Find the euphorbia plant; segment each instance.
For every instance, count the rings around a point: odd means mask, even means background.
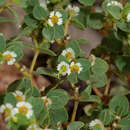
[[[10,19],[4,17],[0,17],[0,22],[13,22],[17,25],[17,13],[12,8],[12,4],[17,4],[25,10],[26,14],[22,23],[19,34],[15,37],[11,38],[7,41],[2,33],[0,36],[0,62],[1,66],[5,64],[9,65],[13,65],[20,71],[23,76],[22,80],[17,80],[11,84],[9,86],[6,93],[1,95],[1,102],[0,111],[7,125],[6,125],[8,129],[17,130],[43,130],[63,130],[61,129],[73,130],[130,130],[130,115],[129,102],[127,97],[130,91],[127,82],[126,77],[130,72],[130,4],[129,2],[113,0],[104,0],[99,8],[95,3],[96,0],[79,0],[73,3],[68,0],[49,0],[45,1],[33,0],[9,0],[11,1],[1,0],[0,3],[0,13],[6,9],[13,14],[15,18]],[[68,34],[69,26],[71,24],[80,29],[83,30],[89,27],[100,32],[103,37],[101,45],[92,50],[89,56],[86,56],[84,52],[80,48],[80,44],[87,43],[87,40],[81,37],[71,40],[71,34]],[[53,81],[49,87],[48,87],[42,92],[32,83],[34,75],[42,75],[52,77]],[[34,52],[34,56],[29,69],[19,63],[19,61],[23,58],[24,54],[23,52],[24,48],[31,48]],[[35,68],[37,61],[40,52],[50,56],[46,62],[48,66],[42,66]],[[116,86],[111,83],[113,79],[113,75],[123,83]],[[19,40],[25,36],[31,38],[33,42],[33,44]],[[66,81],[68,84],[67,89],[62,86]],[[69,106],[71,102],[73,106]],[[79,111],[83,111],[80,114]]]

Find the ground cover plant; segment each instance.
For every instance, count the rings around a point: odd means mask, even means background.
[[[79,0],[75,1],[65,0],[48,0],[44,1],[34,0],[0,0],[0,13],[7,9],[13,15],[12,18],[0,17],[0,22],[11,22],[18,25],[17,21],[19,17],[16,11],[12,8],[12,4],[16,4],[26,12],[22,25],[18,24],[20,30],[18,35],[7,40],[1,32],[0,37],[0,67],[6,64],[10,66],[15,66],[23,76],[20,80],[17,80],[10,84],[6,92],[0,95],[0,112],[6,125],[6,128],[10,130],[89,130],[130,130],[130,115],[129,100],[130,88],[127,76],[129,77],[130,69],[130,5],[129,1],[121,0],[103,0],[99,6],[95,6],[96,0]],[[70,24],[79,29],[84,30],[89,27],[99,32],[103,37],[101,44],[92,50],[89,56],[86,56],[84,51],[80,47],[81,44],[87,44],[87,38],[78,37],[75,39],[71,40],[71,36],[68,32]],[[35,75],[43,75],[50,79],[51,85],[43,90],[41,90],[34,84],[33,79]],[[20,64],[19,61],[24,57],[24,48],[28,48],[34,51],[34,56],[30,68]],[[48,56],[45,66],[36,67],[38,55],[42,53]],[[24,42],[20,39],[25,36],[32,39],[33,43]],[[113,81],[117,82],[118,79],[118,85],[114,85]]]

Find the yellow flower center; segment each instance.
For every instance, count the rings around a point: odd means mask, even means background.
[[[12,111],[8,108],[5,108],[4,113],[4,117],[6,117],[10,116],[11,112]]]
[[[43,101],[45,104],[49,102],[48,101],[47,99],[43,99]]]
[[[17,95],[16,97],[18,101],[23,101],[23,98],[21,96]]]
[[[62,73],[63,72],[66,72],[67,69],[65,65],[62,65],[60,69]]]
[[[71,52],[67,52],[65,55],[67,59],[72,59],[72,53]]]
[[[35,128],[30,128],[30,130],[35,130]]]
[[[7,60],[12,60],[13,59],[12,55],[8,54],[7,54],[4,56],[5,60],[9,61]]]
[[[28,108],[25,106],[20,106],[22,107],[18,107],[20,108],[18,109],[20,113],[25,114],[29,113],[28,112]]]
[[[96,124],[93,126],[97,127],[96,126],[100,127],[100,124]]]
[[[74,65],[70,67],[72,73],[73,72],[79,72],[79,66],[78,65]]]
[[[58,23],[59,19],[57,16],[52,16],[51,19],[51,21],[53,24]]]

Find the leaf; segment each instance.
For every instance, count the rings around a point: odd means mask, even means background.
[[[51,50],[47,48],[40,48],[40,52],[41,52],[48,55],[52,56],[56,56],[56,53],[55,53]]]
[[[4,3],[4,0],[0,0],[0,5],[1,7]]]
[[[33,27],[36,27],[37,25],[37,21],[32,18],[28,15],[25,15],[24,17],[24,21],[26,25]]]
[[[47,18],[49,14],[47,10],[46,10],[40,6],[35,6],[33,10],[33,14],[34,18],[36,18],[38,20],[43,20]]]
[[[74,84],[78,82],[77,77],[77,73],[76,72],[72,72],[71,74],[67,76],[67,80]]]
[[[82,38],[79,38],[75,41],[78,41],[79,44],[88,44],[88,40],[85,39],[81,37]]]
[[[79,2],[85,6],[92,6],[96,0],[78,0]]]
[[[48,41],[52,41],[53,40],[55,36],[55,32],[54,28],[50,27],[45,27],[44,29],[43,27],[42,34]]]
[[[124,116],[128,114],[129,107],[129,103],[127,98],[124,96],[116,95],[118,96],[114,96],[111,100],[109,104],[109,108],[112,109],[110,110],[120,116]]]
[[[41,74],[49,76],[56,78],[57,78],[57,73],[52,69],[43,67],[39,67],[39,69],[38,67],[35,73],[36,75]]]
[[[0,34],[0,52],[2,52],[6,47],[6,41],[3,35],[4,34]]]
[[[14,107],[16,105],[17,101],[16,97],[11,93],[7,93],[4,99],[4,104],[9,103],[13,105]]]
[[[90,79],[90,70],[85,70],[87,71],[81,71],[79,75],[78,73],[78,78],[81,80],[86,81]]]
[[[39,97],[30,97],[28,100],[28,101],[32,106],[32,108],[37,119],[39,118],[40,114],[44,107],[44,104],[41,98]]]
[[[105,109],[101,111],[99,115],[99,119],[103,122],[104,125],[110,125],[113,121],[115,116],[114,113],[110,112],[112,111],[108,109]]]
[[[107,62],[100,58],[96,58],[95,64],[92,66],[92,72],[96,75],[101,75],[107,72],[108,70],[108,66]]]
[[[64,107],[67,103],[69,99],[67,92],[63,90],[59,89],[55,90],[52,90],[47,93],[47,97],[51,99],[52,103],[50,107],[52,109],[59,109]]]
[[[107,78],[106,74],[101,74],[103,75],[94,74],[96,75],[91,75],[90,78],[89,82],[90,81],[91,82],[91,86],[97,88],[99,88],[104,87],[107,82]]]
[[[104,15],[103,15],[100,13],[93,13],[95,14],[90,14],[87,19],[87,22],[88,26],[94,29],[100,30],[99,29],[103,28],[103,23],[104,25],[103,21]]]
[[[58,26],[60,25],[55,25],[54,28],[55,33],[53,34],[55,34],[54,37],[55,39],[59,39],[63,37],[64,37],[64,29],[63,25]]]
[[[14,23],[17,22],[13,19],[4,17],[0,17],[0,23],[4,23],[2,22],[6,23],[4,22],[10,22]]]
[[[116,19],[119,20],[121,15],[121,11],[120,7],[116,6],[107,6],[106,10]]]
[[[70,123],[67,128],[67,130],[80,130],[84,125],[84,123],[80,121],[75,121],[71,123]]]
[[[63,123],[67,121],[68,119],[68,114],[65,108],[62,108],[58,109],[49,109],[50,117],[51,122],[52,126],[56,126],[58,122]]]

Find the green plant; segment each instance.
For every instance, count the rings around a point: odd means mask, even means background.
[[[24,20],[20,28],[19,34],[15,37],[11,38],[7,41],[2,33],[0,36],[0,65],[4,64],[13,65],[22,73],[23,77],[21,80],[17,80],[11,84],[9,86],[5,94],[0,95],[1,101],[0,113],[3,114],[4,118],[7,123],[7,129],[20,130],[26,129],[29,130],[33,129],[38,130],[42,129],[45,130],[60,130],[64,129],[71,130],[90,130],[88,129],[97,130],[130,130],[130,111],[128,98],[126,96],[130,94],[130,89],[127,84],[126,75],[130,73],[130,3],[128,2],[120,3],[120,1],[112,0],[103,0],[101,8],[96,8],[94,4],[96,0],[78,0],[77,5],[73,5],[69,0],[49,0],[43,3],[38,0],[9,0],[11,1],[1,0],[0,3],[0,12],[2,12],[5,8],[15,16],[11,19],[3,17],[0,17],[0,22],[12,22],[16,24],[18,16],[16,11],[12,9],[12,4],[14,3],[24,8],[26,15],[24,16]],[[70,23],[79,29],[83,30],[89,27],[100,32],[103,36],[102,44],[92,50],[90,56],[86,57],[84,52],[80,48],[80,44],[87,43],[87,40],[81,37],[74,40],[69,39],[68,31]],[[42,75],[52,77],[54,81],[48,89],[44,90],[44,95],[32,82],[34,75]],[[24,54],[23,52],[24,48],[31,48],[34,52],[34,56],[29,70],[19,64],[19,61],[23,58]],[[37,59],[40,53],[43,53],[50,56],[48,59],[50,65],[36,68]],[[124,85],[114,86],[111,83],[113,75],[125,84]],[[32,38],[33,44],[24,42],[20,40],[24,36]],[[68,102],[74,102],[72,113],[68,115]],[[68,91],[60,87],[64,82],[68,82],[69,89]],[[78,108],[84,111],[83,115],[78,114]],[[51,49],[52,44],[56,44],[58,48]],[[85,87],[80,83],[84,81]],[[83,104],[80,108],[79,104]]]

